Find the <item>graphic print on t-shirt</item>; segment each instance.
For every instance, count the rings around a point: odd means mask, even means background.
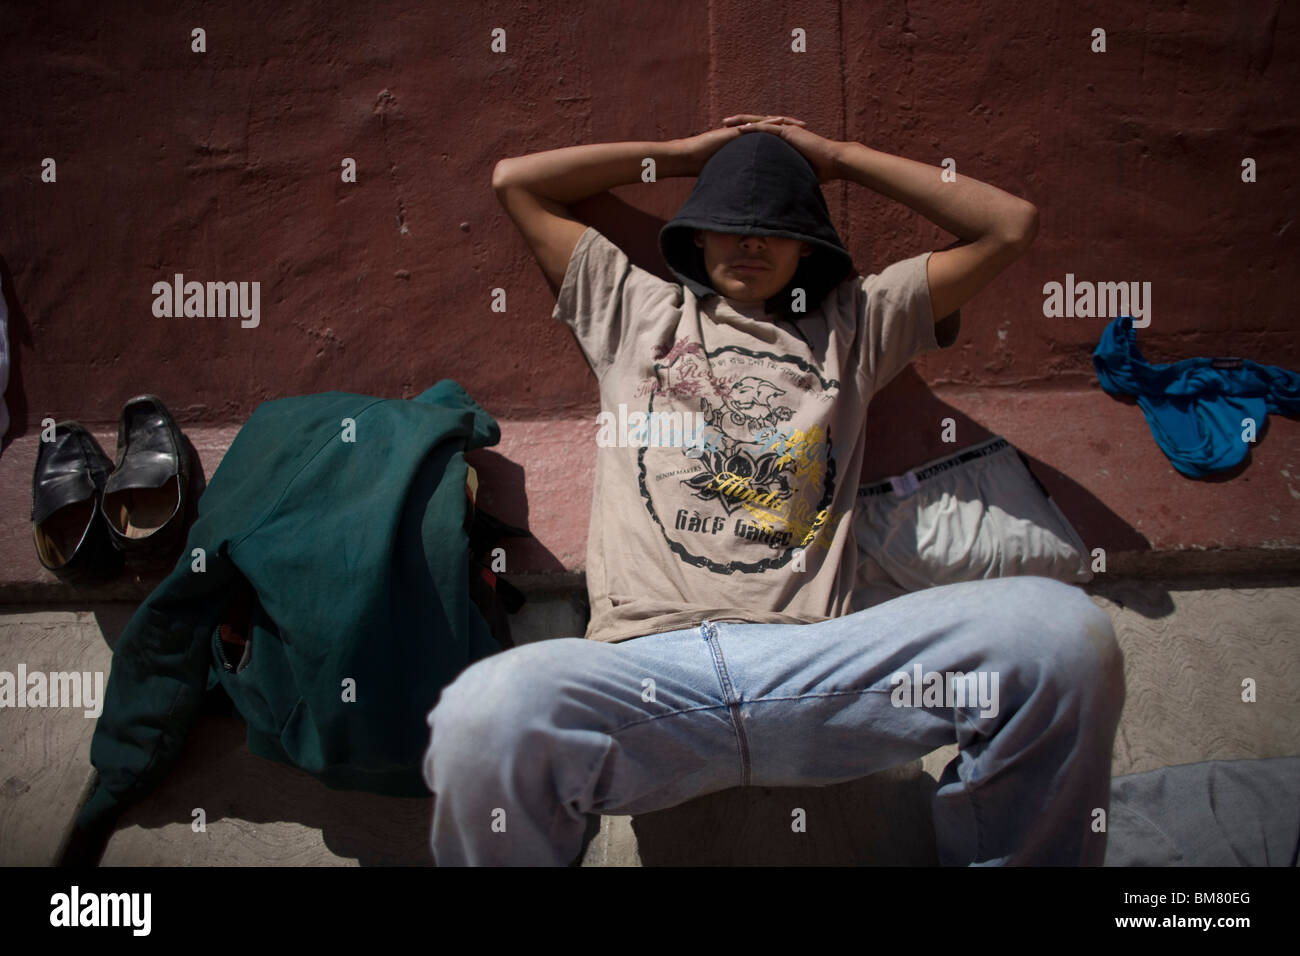
[[[799,549],[831,540],[836,522],[828,509],[833,498],[836,465],[827,421],[840,387],[837,381],[823,379],[816,369],[800,358],[731,346],[706,351],[699,343],[680,340],[653,364],[654,376],[644,381],[636,395],[647,399],[647,413],[664,421],[691,421],[698,412],[706,423],[702,434],[688,435],[685,443],[643,446],[638,453],[640,491],[647,508],[673,551],[685,562],[723,574],[759,572],[785,566]]]

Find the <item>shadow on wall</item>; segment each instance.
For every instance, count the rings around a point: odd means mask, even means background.
[[[530,507],[527,495],[525,471],[521,465],[489,449],[476,449],[466,453],[466,460],[478,473],[480,481],[480,494],[478,505],[481,510],[506,523],[521,528],[529,528]],[[512,566],[525,569],[528,574],[550,573],[562,573],[568,570],[559,558],[534,537],[509,539],[509,550]]]
[[[935,394],[910,365],[872,399],[865,438],[869,452],[863,465],[862,482],[875,482],[991,438],[996,433]],[[1089,555],[1094,548],[1103,547],[1107,555],[1152,551],[1150,540],[1065,472],[1026,454],[1031,472],[1044,487],[1081,538]],[[1141,613],[1152,618],[1169,616],[1174,610],[1174,603],[1167,590],[1161,590],[1158,595],[1148,594]],[[961,440],[954,444],[943,444],[936,424],[950,417]],[[1097,574],[1091,583],[1081,586],[1089,593],[1105,593],[1109,583],[1105,574]],[[1110,451],[1103,438],[1093,450],[1100,456]]]
[[[658,247],[658,233],[668,221],[629,205],[611,193],[605,192],[573,204],[569,208],[577,219],[594,227],[625,252],[631,262],[650,273],[670,282],[677,281],[665,263]]]
[[[940,399],[910,365],[872,399],[865,436],[869,452],[862,471],[862,482],[877,481],[992,437],[995,433],[958,408]],[[1150,541],[1085,488],[1061,471],[1029,455],[1032,472],[1046,488],[1089,548],[1103,546],[1107,553],[1151,550]],[[942,443],[937,424],[947,417],[953,419],[960,441],[955,444]],[[1102,439],[1097,454],[1104,454],[1109,450]]]
[[[7,333],[8,337],[9,379],[5,388],[4,397],[10,417],[10,423],[6,436],[0,436],[0,454],[17,438],[25,434],[27,430],[28,407],[22,372],[22,356],[24,348],[31,349],[33,343],[30,324],[14,292],[14,280],[7,260],[0,255],[0,284],[8,311]]]

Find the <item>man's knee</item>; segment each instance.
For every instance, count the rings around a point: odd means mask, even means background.
[[[573,673],[574,648],[570,645],[583,639],[556,639],[536,642],[509,649],[479,660],[462,671],[443,691],[429,718],[462,724],[466,730],[487,730],[494,726],[508,726],[527,716],[527,712],[543,708],[555,697],[565,676]]]
[[[1124,699],[1123,658],[1109,613],[1099,606],[1080,588],[1049,579],[1037,579],[1047,582],[1044,588],[1057,612],[1048,622],[1045,635],[1045,666],[1053,683],[1098,707],[1118,713]]]
[[[473,663],[448,684],[426,719],[431,729],[426,765],[437,751],[444,760],[455,759],[448,754],[488,753],[513,746],[519,735],[537,728],[562,706],[567,683],[580,671],[577,659],[582,657],[584,639],[567,638],[541,641],[506,650]]]
[[[1011,616],[1010,626],[1018,637],[1012,642],[1019,666],[1034,673],[1039,684],[1049,685],[1063,695],[1082,696],[1106,707],[1120,708],[1124,700],[1123,658],[1109,614],[1095,603],[1078,587],[1045,577],[1025,576],[1005,579],[1008,593],[1000,611]]]

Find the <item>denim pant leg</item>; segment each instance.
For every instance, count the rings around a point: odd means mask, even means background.
[[[916,758],[956,741],[961,751],[945,768],[932,804],[938,851],[943,864],[1103,865],[1106,836],[1098,810],[1108,814],[1112,747],[1124,698],[1122,659],[1108,615],[1077,588],[1048,578],[1026,576],[959,583],[916,592],[838,619],[800,627],[730,623],[711,624],[725,665],[746,758],[748,783],[763,786],[823,785],[854,779]],[[997,691],[996,707],[944,696],[927,699],[921,692],[926,683],[940,693],[943,673],[984,675],[984,689]],[[918,685],[915,699],[894,676],[902,672]]]
[[[933,802],[940,861],[949,864],[1052,863],[1101,865],[1106,833],[1093,830],[1094,811],[1108,809],[1111,748],[1123,700],[1122,661],[1108,617],[1078,589],[1046,578],[1022,577],[955,584],[909,594],[862,612],[814,625],[765,625],[724,622],[612,644],[575,639],[549,640],[504,652],[470,667],[448,686],[429,718],[432,731],[424,772],[435,797],[432,844],[438,864],[568,864],[580,849],[586,813],[642,813],[729,787],[822,785],[854,779],[958,742],[962,752],[946,767]],[[894,674],[921,671],[997,674],[997,708],[920,700],[921,706],[896,706]]]
[[[579,854],[589,814],[633,814],[674,806],[697,796],[741,785],[739,745],[709,643],[701,626],[611,643],[575,638],[549,639],[503,651],[467,667],[445,690],[427,719],[432,730],[424,762],[424,778],[435,795],[431,841],[437,865],[567,865]]]

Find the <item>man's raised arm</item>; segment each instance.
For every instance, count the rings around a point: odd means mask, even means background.
[[[660,142],[640,141],[594,144],[560,148],[498,161],[491,181],[497,196],[530,245],[554,291],[559,292],[571,254],[586,226],[575,219],[566,206],[616,186],[640,182],[647,157],[655,161],[655,179],[698,175],[706,162],[722,145],[742,134],[737,126],[729,125],[684,138]],[[754,116],[776,127],[803,124],[799,121],[782,116]]]
[[[1027,249],[1038,232],[1038,211],[1033,204],[967,176],[944,176],[947,170],[878,151],[856,142],[833,141],[811,132],[797,119],[778,124],[755,114],[739,114],[725,119],[723,123],[744,132],[769,132],[784,138],[807,158],[822,183],[836,178],[855,182],[905,204],[965,242],[960,245],[935,252],[929,257],[927,275],[935,323],[955,312]]]
[[[944,169],[874,150],[859,143],[849,142],[837,144],[835,176],[864,185],[890,198],[900,201],[966,242],[958,246],[934,252],[928,260],[928,279],[935,322],[947,317],[988,284],[1030,246],[1038,230],[1038,210],[1033,204],[968,176],[956,176],[955,181],[944,181]]]
[[[530,246],[554,292],[559,292],[571,254],[586,226],[574,218],[566,206],[615,186],[641,181],[644,159],[655,159],[656,178],[697,174],[700,165],[691,140],[673,140],[664,142],[618,142],[567,147],[501,160],[495,166],[491,183],[498,198]]]

